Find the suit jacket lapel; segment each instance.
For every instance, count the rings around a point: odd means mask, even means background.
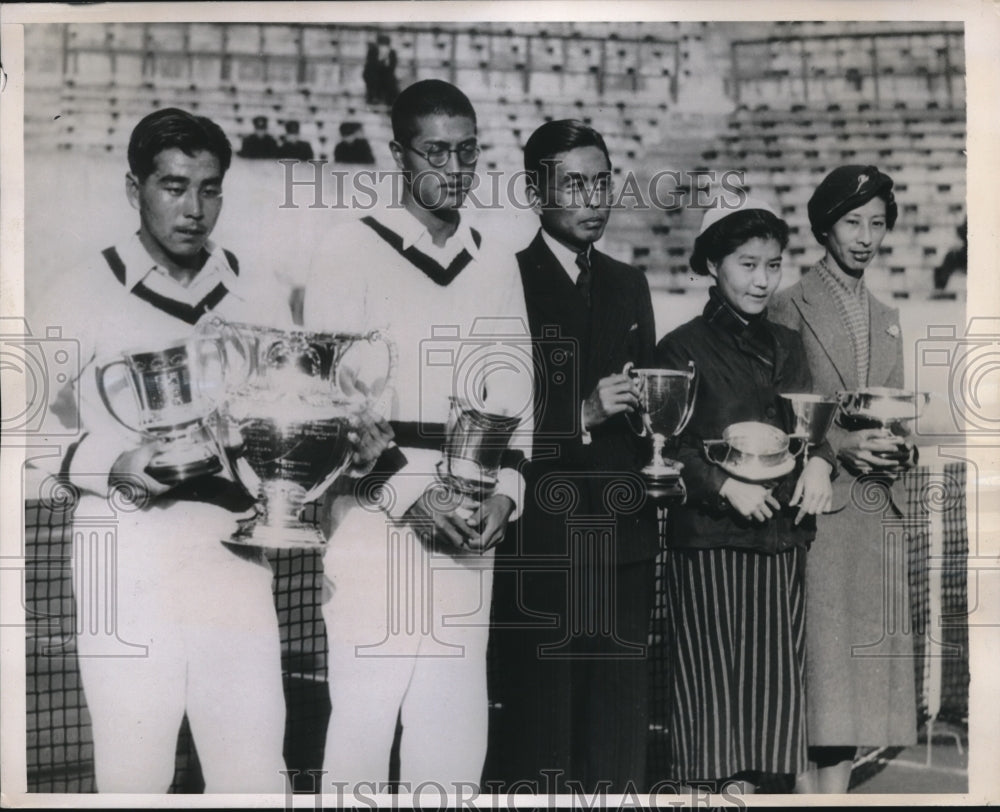
[[[529,315],[533,319],[532,330],[535,334],[541,325],[559,325],[563,336],[577,339],[581,344],[581,350],[585,355],[586,342],[589,331],[586,310],[578,300],[578,295],[573,283],[543,240],[540,231],[524,253],[527,260],[526,267],[522,267],[522,278]]]
[[[873,386],[883,386],[896,363],[896,343],[887,335],[890,327],[897,324],[897,317],[892,309],[877,299],[869,292],[870,340],[870,351],[869,384]]]
[[[859,388],[856,361],[851,340],[845,333],[839,316],[836,301],[824,282],[815,272],[809,271],[803,276],[801,289],[802,295],[799,303],[805,327],[813,332],[837,373],[845,389],[850,390]]]

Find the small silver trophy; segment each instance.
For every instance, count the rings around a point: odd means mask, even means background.
[[[795,468],[797,453],[805,447],[805,442],[801,442],[795,452],[790,451],[790,437],[784,431],[768,424],[752,421],[746,421],[733,424],[726,428],[721,439],[702,441],[706,456],[710,462],[719,466],[734,478],[760,483],[781,479]]]
[[[680,474],[684,464],[662,456],[668,438],[681,434],[692,416],[696,397],[695,366],[692,360],[687,371],[660,369],[638,369],[627,363],[623,371],[638,382],[642,427],[640,431],[631,420],[633,429],[640,436],[651,436],[653,440],[651,459],[641,470],[649,497],[658,501],[683,501],[687,494]]]
[[[872,387],[855,391],[842,391],[837,394],[840,406],[837,422],[847,430],[858,430],[868,428],[878,428],[898,437],[895,449],[890,451],[871,451],[874,456],[896,464],[879,470],[886,473],[900,473],[911,468],[912,450],[902,438],[907,432],[906,423],[918,418],[929,401],[930,393],[883,387]]]
[[[808,460],[809,449],[823,443],[836,416],[840,401],[825,398],[821,395],[809,393],[790,393],[780,395],[791,407],[796,423],[791,437],[803,441],[803,462]]]
[[[237,427],[243,441],[242,457],[235,466],[239,480],[257,500],[256,517],[240,521],[240,527],[230,540],[234,543],[275,548],[315,548],[325,542],[315,511],[306,511],[350,465],[355,446],[350,437],[351,425],[360,417],[377,413],[395,367],[394,347],[377,332],[362,334],[336,334],[281,330],[244,324],[218,325],[231,352],[227,353],[229,369],[224,419]]]
[[[442,457],[437,466],[438,478],[460,500],[457,510],[469,514],[495,492],[503,455],[509,445],[512,436],[522,418],[483,412],[458,397],[451,397],[448,420],[446,425]]]
[[[118,359],[96,366],[97,389],[108,412],[122,425],[156,443],[160,446],[145,470],[151,477],[164,484],[175,485],[189,478],[218,473],[223,470],[224,453],[212,428],[222,390],[225,351],[213,337],[199,334],[161,349],[127,351]],[[126,388],[131,392],[135,408],[134,421],[122,415],[132,411],[118,399]]]

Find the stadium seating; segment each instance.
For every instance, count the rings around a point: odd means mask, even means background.
[[[399,83],[436,76],[459,84],[474,99],[479,116],[485,169],[518,170],[525,138],[543,120],[580,117],[605,134],[620,188],[633,175],[642,187],[662,169],[741,171],[748,190],[772,198],[792,227],[791,268],[809,265],[816,255],[804,210],[808,196],[827,171],[842,163],[874,163],[895,177],[902,216],[880,259],[886,286],[919,291],[929,286],[930,271],[954,241],[954,226],[965,210],[965,143],[962,32],[957,24],[788,22],[765,23],[511,23],[371,25],[185,24],[113,24],[39,25],[30,28],[31,95],[24,122],[30,148],[121,153],[133,122],[152,109],[173,104],[214,117],[237,145],[256,115],[267,115],[276,135],[286,119],[297,119],[319,158],[330,158],[343,120],[361,121],[379,162],[387,167],[390,130],[385,108],[365,105],[362,69],[367,49],[379,31],[388,34],[397,53]],[[646,269],[653,284],[684,290],[692,286],[685,260],[701,214],[690,206],[626,208],[615,216],[606,239],[616,254]]]

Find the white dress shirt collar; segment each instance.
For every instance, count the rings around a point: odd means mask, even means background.
[[[542,239],[549,248],[572,281],[575,284],[580,272],[580,270],[576,263],[578,254],[564,245],[549,234],[542,227],[541,231]],[[586,250],[588,258],[591,256],[591,245]]]
[[[125,268],[125,287],[130,291],[141,282],[157,293],[179,302],[190,304],[197,303],[221,282],[230,292],[237,288],[237,277],[223,251],[211,241],[206,241],[205,248],[209,255],[204,265],[187,285],[183,285],[152,257],[142,243],[137,232],[127,241],[115,248]]]
[[[464,247],[474,260],[480,251],[473,238],[471,229],[465,221],[461,218],[455,232],[446,242],[444,246],[436,246],[428,229],[408,210],[402,206],[395,206],[378,211],[376,218],[384,225],[399,235],[402,240],[404,250],[414,247],[443,266],[449,265]]]

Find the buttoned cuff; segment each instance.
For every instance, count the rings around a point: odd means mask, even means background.
[[[581,403],[580,412],[580,429],[581,433],[580,437],[582,445],[590,445],[592,441],[592,437],[589,431],[587,430],[584,417],[584,413],[585,403]]]

